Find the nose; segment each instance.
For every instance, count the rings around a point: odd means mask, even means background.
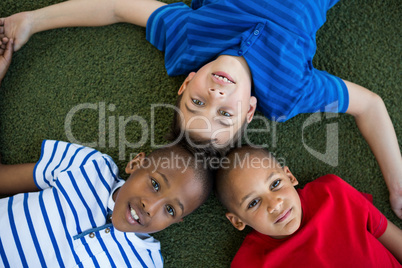
[[[154,198],[150,199],[144,199],[141,201],[144,213],[151,217],[155,215],[161,208],[163,205],[163,200],[159,198]]]
[[[278,198],[273,198],[269,200],[268,205],[268,212],[270,213],[274,213],[276,211],[280,211],[281,205],[282,207],[283,200],[281,198],[277,197]]]
[[[224,90],[217,88],[209,88],[209,94],[212,96],[218,97],[220,96],[224,96],[225,94]]]

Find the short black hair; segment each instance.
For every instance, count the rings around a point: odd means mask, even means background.
[[[238,161],[244,161],[246,157],[250,157],[256,156],[260,157],[265,157],[271,160],[274,166],[281,168],[281,165],[276,159],[271,152],[262,147],[253,146],[247,145],[243,145],[243,146],[235,148],[229,151],[225,157],[226,163],[225,167],[221,166],[216,172],[215,180],[214,184],[215,194],[218,199],[227,210],[231,210],[230,206],[230,202],[229,193],[224,189],[229,189],[228,185],[232,182],[229,177],[229,173],[238,165]]]
[[[200,182],[202,186],[202,194],[198,197],[201,205],[207,200],[212,190],[213,186],[213,175],[211,171],[205,163],[206,159],[201,156],[195,155],[184,146],[175,144],[177,145],[168,145],[160,148],[151,152],[146,158],[150,159],[155,158],[169,157],[173,156],[175,157],[174,163],[179,165],[183,164],[183,167],[189,168],[194,171],[194,179]],[[178,157],[185,159],[185,165],[179,161],[175,161]]]

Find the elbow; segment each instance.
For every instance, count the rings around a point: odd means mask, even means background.
[[[375,115],[376,114],[387,112],[387,110],[385,104],[383,100],[378,94],[371,92],[370,93],[366,95],[359,101],[361,105],[358,105],[359,109],[356,109],[352,115],[356,118],[363,116],[368,116],[370,117]]]

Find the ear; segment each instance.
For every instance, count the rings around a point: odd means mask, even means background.
[[[234,214],[230,212],[225,213],[226,217],[232,224],[235,228],[241,231],[246,227],[246,224]]]
[[[128,174],[130,174],[136,170],[141,164],[145,157],[145,154],[146,153],[142,152],[138,154],[130,161],[128,163],[126,166],[125,171]]]
[[[285,173],[290,179],[291,183],[292,181],[293,186],[294,186],[298,185],[298,181],[295,176],[291,173],[290,169],[286,166],[284,166],[283,169]]]
[[[250,99],[250,105],[249,110],[248,110],[246,119],[249,124],[252,121],[254,114],[256,110],[257,104],[257,98],[253,96],[251,96]]]
[[[195,72],[191,72],[187,77],[181,86],[178,92],[178,95],[181,95],[187,87],[188,84],[192,79],[196,73]]]

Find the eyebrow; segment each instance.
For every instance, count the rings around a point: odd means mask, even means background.
[[[240,205],[241,207],[245,200],[247,200],[253,193],[254,195],[254,191],[252,191],[252,192],[248,194],[241,199]],[[266,178],[264,183],[267,183],[273,176],[277,174],[277,172],[273,172]]]
[[[188,103],[184,103],[185,108],[191,113],[198,115],[201,113],[197,110],[192,109],[186,104]],[[234,123],[230,123],[232,124],[226,122],[221,119],[217,119],[219,120],[215,120],[220,124],[224,126],[229,127],[234,125]]]
[[[163,179],[168,188],[170,188],[170,183],[166,176],[164,176],[166,175],[158,171],[156,171]]]
[[[184,207],[182,203],[177,199],[176,200],[176,201],[181,209],[182,213],[181,213],[183,216],[184,212]]]

